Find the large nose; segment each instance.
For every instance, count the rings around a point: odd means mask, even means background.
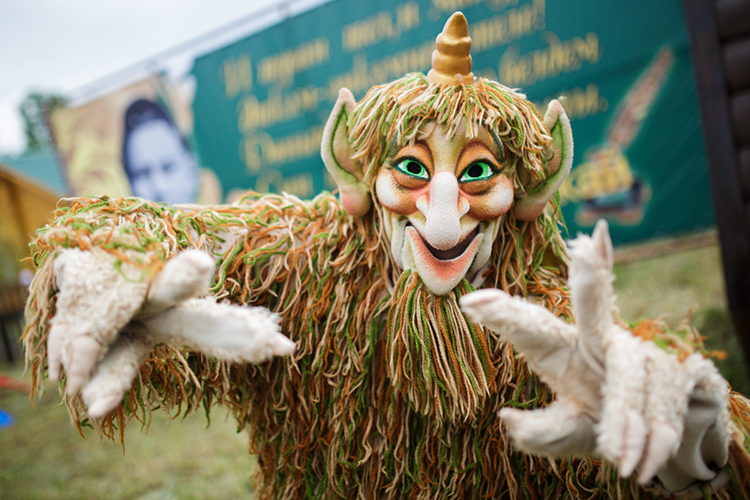
[[[457,179],[453,173],[444,171],[436,174],[430,182],[429,201],[426,205],[418,202],[417,206],[426,217],[425,238],[430,245],[441,250],[446,250],[456,246],[459,242],[461,233],[460,226],[460,217],[464,214],[459,212],[459,188]]]

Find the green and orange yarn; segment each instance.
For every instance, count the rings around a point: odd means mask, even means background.
[[[434,409],[414,407],[403,387],[395,387],[386,375],[386,349],[382,337],[392,301],[385,276],[389,275],[387,252],[378,241],[376,213],[357,220],[347,215],[333,195],[324,194],[307,203],[288,196],[248,196],[236,205],[199,209],[177,209],[134,199],[78,199],[58,213],[54,223],[41,231],[34,243],[34,259],[42,279],[35,280],[25,339],[37,391],[41,390],[45,368],[46,336],[54,311],[55,289],[49,272],[56,249],[97,245],[125,260],[141,263],[145,280],[167,259],[184,248],[217,249],[222,241],[242,230],[240,242],[220,257],[212,294],[235,303],[263,305],[282,314],[282,329],[298,344],[294,356],[257,365],[233,365],[170,346],[156,346],[118,410],[103,419],[88,421],[79,398],[66,401],[74,421],[112,439],[121,439],[124,426],[133,418],[148,426],[153,409],[161,408],[171,417],[221,404],[230,409],[240,428],[249,430],[251,451],[258,454],[257,486],[261,497],[274,498],[406,498],[486,497],[505,498],[620,496],[624,498],[650,498],[649,494],[592,459],[555,462],[514,452],[497,419],[501,407],[531,408],[547,404],[553,396],[509,346],[490,333],[487,338],[491,393],[470,419],[451,420]],[[488,272],[488,284],[502,283],[512,290],[536,296],[552,309],[568,315],[566,292],[563,285],[565,255],[558,255],[558,269],[542,265],[555,250],[544,226],[555,222],[547,214],[538,222],[521,224],[497,240],[494,265]],[[734,397],[732,403],[747,435],[747,401]],[[735,446],[732,457],[738,472],[746,453]],[[734,488],[748,488],[739,475]]]

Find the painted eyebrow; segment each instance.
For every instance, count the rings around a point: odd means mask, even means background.
[[[499,155],[484,142],[478,139],[473,139],[464,146],[459,158],[459,162],[463,161],[463,157],[466,153],[466,149],[474,144],[481,146],[491,155],[492,159],[485,160],[479,159],[472,162],[466,166],[460,171],[460,175],[466,172],[473,165],[479,162],[488,163],[494,172],[502,172],[505,168],[504,162],[505,158],[503,149],[502,148],[503,154]],[[497,142],[494,143],[497,147]]]
[[[422,141],[416,141],[412,147],[412,148],[426,151],[430,164],[434,166],[434,160],[431,149],[427,144]],[[410,146],[409,144],[405,144],[400,147],[387,157],[387,161],[392,162],[399,156],[403,149]],[[406,155],[416,161],[423,162],[420,160],[413,154],[408,154]],[[426,169],[429,165],[425,165]],[[432,170],[429,167],[428,170]]]

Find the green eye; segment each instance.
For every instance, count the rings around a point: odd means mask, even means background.
[[[429,173],[424,165],[417,161],[413,159],[405,159],[396,164],[396,168],[400,171],[410,176],[426,180],[429,179]]]
[[[459,180],[460,182],[464,182],[482,180],[492,177],[495,173],[492,167],[488,163],[482,162],[476,162],[467,168],[461,176]]]

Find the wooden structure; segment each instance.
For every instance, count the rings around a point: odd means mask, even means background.
[[[750,0],[683,0],[687,22],[691,37],[691,45],[704,129],[717,225],[719,231],[729,307],[746,354],[746,359],[750,360]]]
[[[0,163],[0,241],[7,252],[14,252],[9,257],[15,261],[28,255],[28,244],[38,228],[43,227],[49,221],[59,199],[64,194],[55,191],[13,168]],[[7,278],[0,275],[0,279]]]
[[[29,255],[28,245],[37,229],[44,226],[49,220],[62,193],[54,191],[19,171],[0,163],[0,335],[6,359],[12,362],[23,319],[23,312],[26,296],[26,288],[18,282],[18,273],[24,267],[32,270],[30,263],[22,263],[21,260]]]
[[[11,286],[0,286],[0,336],[5,354],[5,359],[10,363],[14,362],[15,354],[19,349],[18,340],[22,332],[24,324],[23,312],[28,292],[26,287],[19,284]]]

